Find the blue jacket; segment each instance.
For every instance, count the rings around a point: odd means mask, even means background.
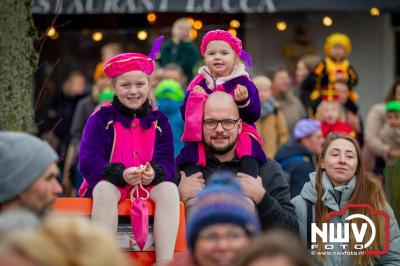
[[[183,143],[181,139],[183,132],[183,121],[180,112],[180,108],[181,102],[169,99],[157,99],[156,102],[157,102],[158,110],[165,114],[167,117],[171,126],[172,132],[173,132],[174,152],[174,156],[176,157],[179,153],[183,147]]]

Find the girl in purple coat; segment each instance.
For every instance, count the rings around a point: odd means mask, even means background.
[[[260,118],[260,102],[257,89],[246,70],[244,65],[239,60],[240,56],[251,68],[251,61],[250,57],[242,48],[242,43],[240,39],[234,36],[229,32],[221,30],[214,30],[209,32],[203,37],[200,49],[201,53],[204,57],[206,65],[199,69],[199,73],[189,85],[184,102],[181,107],[181,112],[185,122],[184,131],[182,139],[185,143],[184,147],[181,151],[177,158],[177,165],[188,175],[200,171],[200,167],[204,167],[206,163],[205,156],[206,151],[202,142],[202,126],[218,127],[220,122],[222,127],[226,130],[233,128],[229,125],[238,121],[203,121],[203,109],[205,100],[208,95],[216,91],[223,91],[232,95],[236,102],[239,109],[240,119],[244,121],[242,132],[239,136],[236,153],[241,162],[240,172],[256,177],[258,175],[259,163],[263,163],[267,160],[262,148],[262,140],[256,130],[255,123]]]
[[[172,182],[175,170],[172,132],[167,119],[163,114],[152,107],[149,102],[150,76],[154,69],[154,57],[136,53],[125,53],[117,56],[106,62],[104,66],[104,72],[110,78],[116,95],[111,104],[102,107],[89,118],[84,130],[80,150],[80,168],[85,180],[79,192],[82,197],[93,197],[92,220],[106,227],[116,234],[118,222],[118,203],[125,199],[135,197],[145,198],[149,196],[154,202],[156,206],[154,221],[154,237],[156,245],[156,259],[159,264],[172,259],[173,255],[179,222],[179,195],[176,185]],[[135,228],[135,220],[131,221]]]

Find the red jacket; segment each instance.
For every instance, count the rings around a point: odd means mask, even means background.
[[[336,123],[332,124],[328,124],[324,122],[321,123],[321,129],[324,137],[328,137],[326,136],[331,132],[339,133],[344,134],[349,134],[355,137],[355,134],[350,125],[344,122],[337,121]]]

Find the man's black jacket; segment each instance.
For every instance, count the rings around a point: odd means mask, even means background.
[[[264,187],[266,191],[265,195],[259,204],[256,205],[260,220],[263,230],[267,230],[276,227],[283,227],[298,232],[298,224],[294,208],[290,201],[290,192],[288,183],[285,181],[282,168],[280,166],[275,160],[268,158],[267,162],[261,165],[259,172]],[[227,171],[237,173],[240,167],[240,162],[237,158],[226,162],[221,162],[211,154],[207,153],[207,166],[201,169],[206,182],[206,183],[211,174],[220,171]],[[177,173],[177,185],[180,181],[180,175]]]

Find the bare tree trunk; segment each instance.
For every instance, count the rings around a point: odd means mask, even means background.
[[[0,130],[33,131],[33,118],[34,114],[33,107],[33,75],[36,69],[38,59],[38,55],[34,48],[34,42],[37,38],[36,31],[31,14],[31,0],[1,0],[0,3],[0,111]]]

